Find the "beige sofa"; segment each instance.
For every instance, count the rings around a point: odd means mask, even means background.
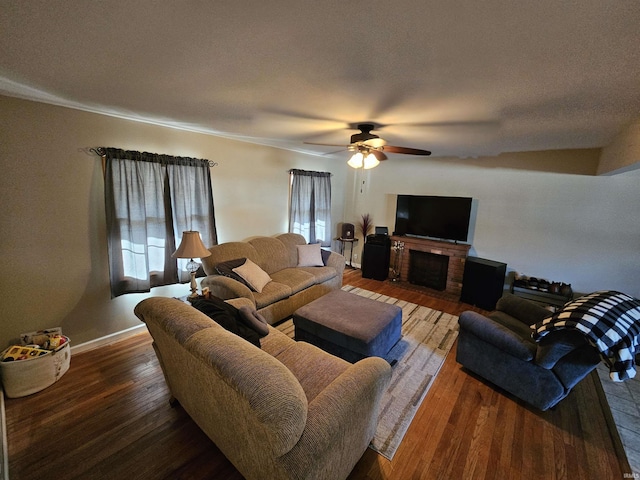
[[[366,449],[375,432],[381,396],[387,389],[391,376],[391,367],[382,358],[372,357],[351,364],[304,342],[297,342],[270,326],[268,335],[260,339],[261,349],[224,329],[201,312],[177,299],[153,297],[144,300],[135,307],[135,314],[145,322],[154,340],[154,346],[171,393],[199,426],[247,479],[345,479]]]
[[[234,299],[243,298],[250,300],[256,310],[266,318],[269,324],[273,324],[291,316],[299,308],[333,290],[341,288],[345,262],[344,257],[336,252],[324,252],[327,257],[323,266],[298,266],[299,257],[298,246],[305,246],[306,242],[302,235],[287,233],[272,237],[258,236],[246,242],[228,242],[209,248],[211,255],[202,259],[204,269],[207,276],[201,280],[201,287],[208,287],[212,294],[235,305]],[[216,265],[240,258],[248,258],[268,274],[271,280],[261,292],[254,291],[248,286],[232,278],[217,273]]]

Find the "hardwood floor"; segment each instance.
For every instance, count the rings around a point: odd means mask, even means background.
[[[53,386],[35,395],[18,399],[6,399],[6,409],[10,478],[18,480],[50,478],[74,479],[238,479],[242,477],[180,407],[169,407],[169,395],[151,344],[151,337],[145,333],[103,348],[73,356],[69,372]],[[420,408],[395,457],[390,462],[369,449],[350,475],[349,479],[444,479],[457,478],[480,479],[555,479],[578,478],[620,479],[631,472],[616,434],[609,430],[610,415],[596,374],[588,377],[554,410],[542,413],[531,409],[462,369],[456,362],[453,349]],[[346,270],[344,283],[375,291],[457,315],[470,306],[403,289],[390,282],[362,279],[359,270]]]

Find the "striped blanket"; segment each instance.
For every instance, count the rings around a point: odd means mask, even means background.
[[[532,338],[537,341],[551,331],[563,329],[571,329],[581,331],[593,346],[597,348],[603,360],[608,366],[610,370],[610,378],[615,381],[622,381],[635,377],[636,373],[635,364],[635,358],[640,340],[640,300],[620,292],[614,291],[599,291],[581,297],[567,304],[560,310],[551,316],[532,326],[533,331]]]

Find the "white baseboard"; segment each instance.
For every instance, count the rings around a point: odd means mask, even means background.
[[[118,332],[83,343],[76,345],[71,345],[70,349],[72,354],[77,354],[105,346],[119,341],[147,330],[145,324],[141,324]]]

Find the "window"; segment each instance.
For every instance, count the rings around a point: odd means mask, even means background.
[[[209,163],[205,160],[120,150],[113,148],[104,148],[100,152],[105,160],[105,202],[107,225],[111,289],[112,298],[126,293],[149,292],[151,287],[189,281],[189,273],[185,268],[187,261],[170,257],[181,240],[183,230],[199,230],[204,245],[211,246],[217,243]]]
[[[303,235],[308,243],[320,243],[324,246],[330,246],[332,237],[331,228],[331,174],[327,172],[315,172],[293,169],[289,171],[291,178],[289,224],[289,232]]]

